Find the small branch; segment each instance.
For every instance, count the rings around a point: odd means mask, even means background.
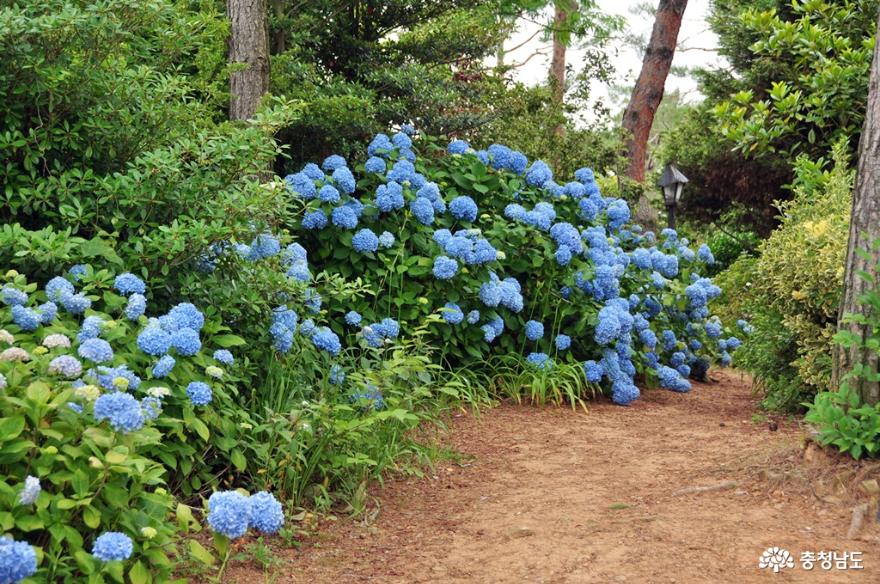
[[[543,31],[539,29],[524,41],[517,45],[513,47],[509,48],[505,48],[505,52],[508,53],[514,52],[530,42],[537,36],[543,32]]]
[[[727,490],[735,488],[737,484],[736,482],[731,480],[732,481],[726,481],[714,485],[706,486],[699,486],[686,488],[676,491],[671,495],[676,496],[680,496],[689,494],[702,493],[723,490]]]
[[[525,65],[534,57],[539,55],[543,56],[547,56],[547,49],[542,49],[534,52],[522,62],[518,64],[507,66],[511,69],[516,69]]]

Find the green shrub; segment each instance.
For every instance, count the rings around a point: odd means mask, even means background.
[[[114,287],[111,273],[87,269],[72,276],[91,305],[81,316],[63,308],[74,306],[51,290],[73,285],[64,279],[53,280],[55,287],[43,291],[12,270],[6,274],[0,295],[5,303],[0,308],[0,402],[3,414],[0,438],[0,523],[4,531],[39,548],[41,560],[38,577],[50,582],[103,581],[101,573],[120,582],[125,569],[133,582],[146,582],[146,573],[158,581],[167,580],[173,568],[170,558],[178,531],[172,523],[173,495],[190,496],[209,492],[217,486],[216,475],[234,468],[244,472],[248,464],[240,443],[240,425],[249,421],[237,403],[235,366],[221,368],[208,351],[209,342],[216,348],[239,345],[242,341],[210,318],[203,324],[199,351],[189,357],[193,347],[171,353],[176,361],[171,372],[163,376],[151,373],[156,360],[139,348],[137,337],[144,327],[160,326],[142,314]],[[134,541],[134,561],[101,563],[89,553],[96,536],[103,531],[120,531]],[[114,395],[130,395],[135,413],[121,426],[97,419],[95,409],[102,398]],[[107,341],[112,357],[93,365],[84,346],[90,339]],[[195,405],[186,392],[191,382],[207,382],[213,395],[209,405]],[[37,477],[43,487],[34,505],[18,503],[26,476]]]
[[[781,225],[759,248],[757,258],[740,258],[719,280],[727,288],[728,311],[747,313],[755,330],[738,355],[738,364],[753,372],[759,387],[763,389],[767,407],[786,409],[794,408],[830,383],[832,350],[841,294],[853,179],[844,148],[842,144],[835,149],[833,169],[822,173],[814,164],[802,159],[797,163],[798,179],[795,184],[795,199],[780,205]]]
[[[805,403],[809,410],[805,420],[816,425],[819,432],[817,439],[822,445],[831,445],[857,459],[864,455],[875,458],[880,452],[880,404],[864,404],[857,390],[850,386],[854,380],[880,381],[880,371],[870,363],[855,363],[852,369],[843,380],[838,391],[827,391],[817,394],[813,403]],[[841,330],[834,337],[835,341],[846,348],[854,348],[880,354],[880,283],[875,276],[865,273],[859,275],[871,284],[873,289],[861,296],[858,301],[869,309],[866,314],[847,314],[845,320],[858,323],[866,328],[868,334],[863,338],[847,330]],[[880,249],[880,239],[874,245],[874,251]]]

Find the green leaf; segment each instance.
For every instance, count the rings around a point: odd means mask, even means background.
[[[223,348],[227,348],[245,345],[246,341],[242,338],[236,335],[230,334],[226,334],[222,335],[217,335],[212,337],[212,342],[217,345]]]
[[[20,435],[24,428],[25,424],[25,418],[21,414],[6,418],[0,418],[0,440],[7,441],[11,440]]]
[[[230,456],[231,461],[235,466],[238,470],[243,471],[247,468],[247,461],[243,453],[239,449],[235,449],[231,451]]]
[[[208,566],[213,566],[216,560],[213,555],[196,540],[191,539],[188,543],[189,551],[193,558]]]
[[[204,422],[197,418],[193,418],[189,423],[201,438],[206,441],[210,438],[210,430]]]
[[[129,571],[129,578],[132,584],[149,584],[152,582],[152,578],[149,572],[141,561],[137,561]]]

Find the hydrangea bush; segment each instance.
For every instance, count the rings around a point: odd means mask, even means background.
[[[702,378],[713,360],[728,365],[744,331],[725,328],[708,306],[722,291],[704,275],[714,260],[708,246],[693,247],[673,230],[666,229],[658,236],[630,223],[630,209],[625,200],[603,197],[591,169],[579,169],[572,180],[556,182],[548,165],[498,144],[479,152],[457,139],[444,152],[427,137],[417,137],[412,130],[391,136],[378,134],[367,149],[367,163],[354,165],[335,155],[285,178],[294,203],[302,207],[302,220],[293,228],[301,261],[308,261],[315,273],[330,273],[359,279],[370,293],[321,303],[318,288],[310,294],[318,300],[298,333],[333,356],[343,347],[377,348],[411,332],[433,314],[441,314],[444,321],[431,329],[433,343],[443,348],[442,362],[452,367],[489,360],[494,355],[521,355],[523,366],[550,373],[559,360],[583,363],[585,384],[608,391],[616,403],[627,404],[640,395],[634,381],[638,373],[670,390],[688,391],[688,377]],[[286,327],[279,348],[289,349],[295,327]],[[320,313],[326,324],[319,333],[310,322]],[[306,269],[301,280],[308,285],[313,279]],[[338,196],[321,196],[330,186]],[[416,155],[416,141],[427,155]]]
[[[112,579],[139,582],[167,580],[173,568],[169,555],[177,538],[177,526],[171,522],[175,508],[174,494],[190,496],[215,489],[217,471],[246,470],[247,460],[238,446],[239,424],[247,421],[234,403],[235,355],[227,348],[241,345],[241,339],[227,333],[192,304],[180,303],[164,314],[150,314],[145,282],[130,273],[118,276],[79,266],[39,287],[12,270],[5,275],[0,294],[0,468],[0,523],[3,532],[0,580],[13,583],[33,574],[38,581],[57,582]],[[276,524],[278,508],[271,505]]]

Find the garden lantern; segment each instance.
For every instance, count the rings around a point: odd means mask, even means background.
[[[666,165],[657,185],[663,189],[664,202],[667,208],[668,223],[668,227],[674,229],[675,227],[675,210],[680,201],[682,191],[684,186],[689,180],[676,166],[670,163]]]

